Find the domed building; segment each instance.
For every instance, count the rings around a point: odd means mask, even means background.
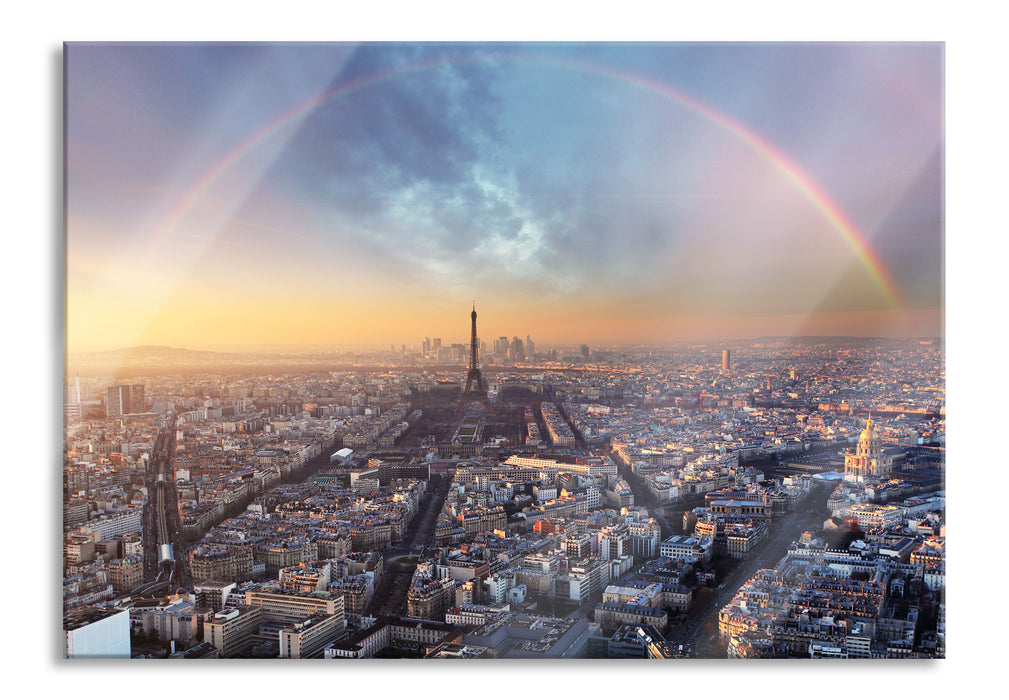
[[[860,435],[854,454],[849,453],[845,457],[845,477],[846,481],[864,482],[866,478],[883,478],[892,470],[893,458],[884,453],[878,434],[873,428],[872,420],[870,415],[865,428]]]

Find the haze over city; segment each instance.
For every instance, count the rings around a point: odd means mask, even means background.
[[[532,44],[120,45],[74,44],[67,47],[67,344],[71,352],[155,344],[197,349],[419,342],[425,336],[466,339],[465,313],[475,299],[487,337],[529,334],[540,343],[650,343],[770,335],[943,336],[942,51],[941,44]]]

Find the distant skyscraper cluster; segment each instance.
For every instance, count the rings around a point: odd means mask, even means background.
[[[501,336],[494,340],[490,346],[476,338],[476,349],[486,352],[489,347],[496,361],[523,362],[534,358],[536,353],[536,344],[527,333],[524,341],[516,335],[510,339],[506,336]],[[458,361],[464,359],[472,359],[473,349],[473,337],[469,346],[462,344],[453,344],[449,347],[443,348],[440,337],[432,339],[425,337],[422,346],[423,357],[439,361]]]

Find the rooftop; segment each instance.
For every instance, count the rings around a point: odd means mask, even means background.
[[[63,622],[63,627],[64,631],[72,631],[86,626],[121,613],[126,614],[124,610],[88,606],[69,610],[64,613]]]

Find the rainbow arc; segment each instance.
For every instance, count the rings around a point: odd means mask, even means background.
[[[393,79],[430,70],[446,64],[471,63],[493,60],[541,65],[607,78],[658,95],[700,116],[744,143],[785,176],[820,213],[853,253],[871,278],[891,309],[902,310],[904,305],[899,287],[879,254],[837,203],[806,173],[781,150],[741,122],[703,102],[655,80],[585,61],[541,56],[485,55],[449,59],[441,58],[412,63],[354,79],[292,107],[255,131],[229,151],[190,186],[171,209],[159,229],[163,232],[171,231],[183,216],[232,168],[259,145],[322,106],[362,90]]]

